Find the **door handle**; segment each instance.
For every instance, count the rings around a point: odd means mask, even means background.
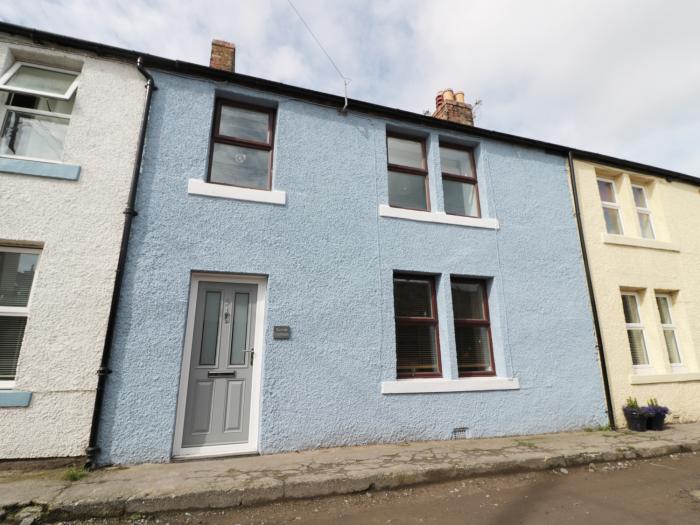
[[[236,377],[236,371],[224,372],[209,371],[206,375],[210,378],[217,378],[232,377]]]

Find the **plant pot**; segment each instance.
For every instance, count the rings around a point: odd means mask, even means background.
[[[643,414],[636,410],[631,411],[624,411],[625,418],[627,423],[628,429],[632,431],[643,432],[647,430],[647,416]]]
[[[664,423],[666,415],[664,414],[656,414],[652,416],[647,418],[646,425],[648,430],[659,431],[663,430],[664,426]]]

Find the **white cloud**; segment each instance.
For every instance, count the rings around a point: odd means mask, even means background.
[[[483,99],[478,126],[537,138],[700,175],[700,156],[695,145],[700,134],[700,62],[696,57],[700,44],[700,34],[695,27],[700,15],[700,3],[684,0],[669,3],[658,0],[576,1],[514,0],[398,0],[342,2],[327,0],[294,0],[296,5],[347,77],[351,77],[350,96],[418,112],[432,107],[436,90],[446,87],[465,90],[468,99]],[[201,0],[187,3],[174,0],[35,0],[31,2],[0,0],[0,16],[6,21],[189,61],[207,63],[211,38],[229,39],[237,43],[237,69],[244,73],[334,93],[342,93],[342,82],[285,0]]]

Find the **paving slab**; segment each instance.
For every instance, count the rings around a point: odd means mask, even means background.
[[[481,439],[388,444],[315,450],[296,453],[183,461],[164,464],[148,464],[102,468],[75,482],[65,480],[61,469],[0,470],[0,509],[5,509],[8,516],[29,505],[42,506],[44,521],[207,509],[253,505],[288,499],[296,499],[383,489],[479,476],[552,469],[666,455],[700,450],[700,423],[675,424],[662,432],[639,433],[603,431],[566,433]]]

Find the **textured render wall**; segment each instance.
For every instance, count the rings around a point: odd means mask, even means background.
[[[596,181],[596,166],[578,160],[575,166],[582,211],[583,224],[607,364],[616,419],[619,424],[624,424],[622,408],[628,396],[635,396],[641,404],[652,396],[671,408],[679,421],[695,421],[700,419],[700,374],[692,381],[675,382],[672,375],[667,382],[641,385],[631,384],[630,378],[634,373],[620,295],[620,288],[643,289],[641,313],[644,324],[652,375],[671,374],[654,296],[654,290],[679,292],[672,310],[676,319],[680,348],[688,373],[700,373],[700,253],[700,187],[680,182],[669,182],[659,177],[647,178],[652,184],[648,196],[657,237],[661,241],[675,243],[680,251],[672,251],[607,244],[602,239],[605,228]],[[625,233],[638,238],[637,219],[628,179],[622,176],[618,190]]]
[[[455,427],[468,426],[470,436],[530,433],[569,429],[605,422],[604,403],[581,260],[563,158],[485,141],[479,145],[479,173],[485,209],[502,220],[499,232],[378,217],[378,204],[386,202],[385,131],[388,122],[293,100],[229,88],[278,104],[273,187],[287,192],[286,207],[187,195],[188,178],[205,179],[215,84],[156,73],[158,90],[154,96],[143,172],[138,193],[138,211],[129,252],[101,437],[104,462],[168,461],[171,453],[190,273],[197,270],[269,275],[265,345],[260,450],[264,453],[327,446],[410,439],[447,438]],[[493,276],[491,304],[499,373],[519,377],[520,391],[397,395],[381,395],[380,383],[395,378],[392,270]],[[443,319],[442,352],[450,352],[449,296],[442,287],[438,309]],[[272,325],[291,325],[291,341],[272,340]],[[433,133],[430,157],[434,169],[437,155]],[[432,180],[431,194],[438,200],[439,186]]]
[[[2,40],[0,44],[0,64],[8,66],[12,59],[7,50],[17,56],[42,57],[51,64],[84,61],[75,105],[65,141],[64,162],[82,166],[79,181],[69,181],[0,173],[0,241],[43,243],[30,299],[30,312],[17,370],[16,389],[33,392],[31,406],[24,408],[0,408],[0,458],[83,455],[87,445],[100,355],[102,351],[124,217],[123,212],[131,178],[144,102],[144,81],[134,66]]]

